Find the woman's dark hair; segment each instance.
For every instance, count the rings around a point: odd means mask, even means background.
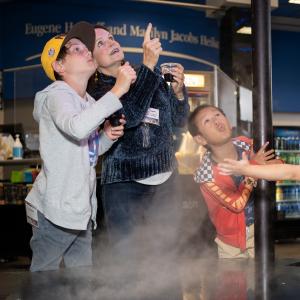
[[[110,84],[106,85],[104,84],[106,83],[101,80],[100,79],[101,75],[99,71],[97,69],[96,72],[90,77],[88,85],[88,89],[92,94],[92,91],[96,91],[97,90],[102,86],[104,88],[100,88],[104,91],[108,91],[111,89],[111,85]],[[105,26],[100,24],[96,24],[95,26],[94,24],[94,29],[102,29],[110,33],[110,30],[106,27]],[[122,66],[125,62],[125,60],[124,60],[121,62]],[[137,67],[132,66],[136,71],[137,71]]]
[[[97,29],[98,28],[106,30],[106,31],[110,32],[108,28],[100,24],[96,24],[95,26],[94,24],[94,29]]]
[[[97,85],[98,81],[98,80],[100,76],[99,72],[96,69],[96,72],[91,76],[89,80],[89,84],[90,88],[93,86],[92,90],[93,88],[94,90],[94,85]],[[102,29],[108,31],[106,32],[110,32],[108,28],[100,24],[95,24],[94,27],[94,29]]]
[[[195,123],[196,116],[203,110],[207,108],[214,108],[220,112],[221,114],[225,116],[225,114],[223,110],[213,105],[208,104],[204,104],[197,107],[195,109],[190,115],[188,119],[188,130],[193,137],[199,134],[201,134],[196,124]]]

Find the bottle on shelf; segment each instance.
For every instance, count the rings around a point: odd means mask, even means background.
[[[280,149],[282,150],[286,150],[286,138],[285,137],[281,137],[280,140]]]
[[[299,150],[300,149],[299,146],[300,146],[299,143],[299,138],[297,135],[295,138],[295,150]]]
[[[13,146],[13,159],[22,159],[23,157],[23,147],[19,137],[19,134],[16,134],[15,136],[15,140]]]
[[[276,189],[276,201],[280,201],[283,200],[283,189],[281,187],[277,186]]]
[[[287,136],[285,137],[275,137],[274,140],[274,146],[276,150],[286,151],[287,150],[292,151],[294,150],[299,151],[300,149],[300,140],[299,136]]]
[[[279,153],[280,160],[281,159],[285,162],[283,163],[287,163],[287,154],[283,152],[281,153]]]
[[[295,157],[296,159],[295,153],[290,153],[288,156],[288,158],[287,163],[290,164],[295,164],[295,160],[296,162]]]
[[[288,135],[285,139],[285,148],[283,149],[287,150],[291,150],[291,137],[289,136]]]
[[[275,137],[274,140],[274,144],[275,150],[279,150],[280,148],[280,137]]]
[[[297,188],[296,186],[292,186],[291,189],[290,196],[290,200],[295,201],[297,201]]]

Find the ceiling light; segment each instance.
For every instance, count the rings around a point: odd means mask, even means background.
[[[245,26],[241,27],[238,31],[237,29],[237,33],[244,34],[251,34],[252,32],[251,27],[247,26]]]
[[[296,4],[300,4],[300,0],[289,0],[289,3]]]

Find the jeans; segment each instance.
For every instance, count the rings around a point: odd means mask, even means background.
[[[108,184],[103,185],[103,205],[108,234],[111,244],[119,254],[131,255],[135,256],[142,252],[144,256],[148,251],[153,255],[158,255],[162,251],[169,251],[174,249],[178,240],[178,233],[181,217],[180,203],[181,199],[180,193],[178,187],[178,175],[175,171],[170,178],[164,183],[157,185],[146,185],[133,181]]]
[[[89,222],[87,230],[74,230],[61,227],[54,224],[44,217],[42,213],[38,212],[38,228],[33,227],[33,235],[31,239],[30,244],[33,254],[30,268],[30,272],[50,270],[58,270],[61,262],[63,260],[65,267],[69,267],[88,266],[92,265],[92,250],[91,246],[92,240],[92,228],[91,221]]]

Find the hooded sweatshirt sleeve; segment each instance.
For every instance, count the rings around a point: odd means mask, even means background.
[[[103,154],[111,148],[111,146],[118,140],[113,140],[109,139],[107,135],[106,135],[104,131],[103,130],[100,134],[99,139],[100,139],[99,148],[98,154],[99,156]]]
[[[116,111],[123,107],[118,98],[111,92],[106,93],[101,99],[101,101],[97,101],[87,108],[83,109],[84,103],[78,96],[67,91],[52,91],[49,92],[45,101],[46,108],[57,127],[66,134],[76,140],[81,140],[87,137],[109,116]]]

